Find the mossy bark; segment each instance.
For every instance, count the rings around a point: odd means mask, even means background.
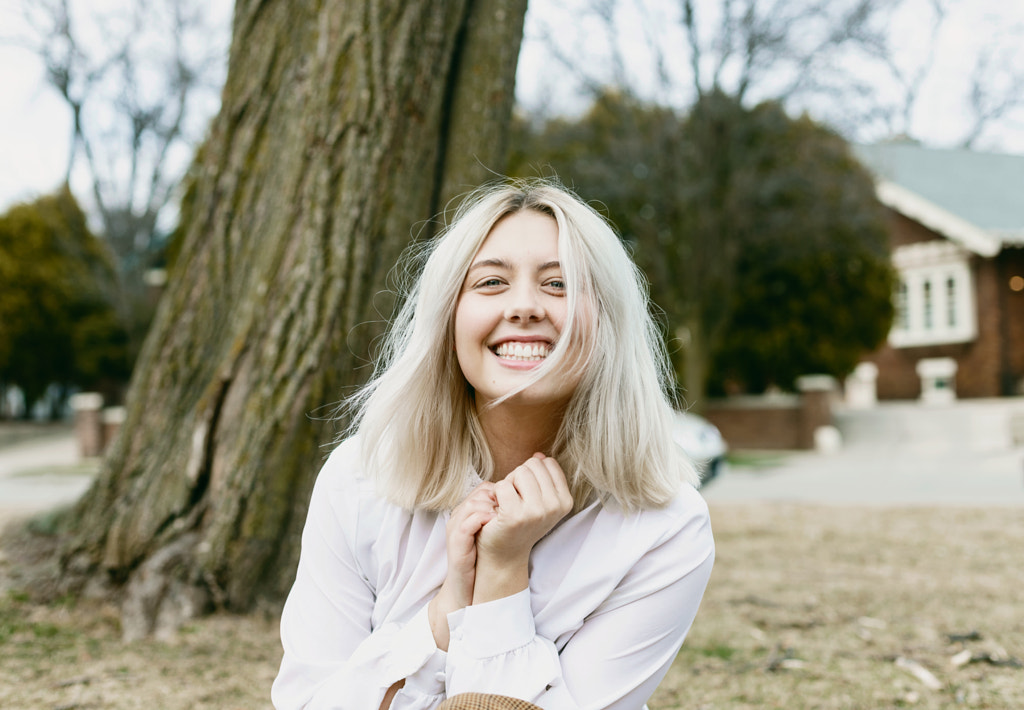
[[[195,163],[183,215],[182,239],[169,285],[133,377],[125,423],[93,487],[72,512],[63,557],[65,572],[76,579],[99,579],[125,594],[127,606],[143,609],[143,634],[175,603],[194,610],[212,602],[243,611],[262,599],[277,604],[290,586],[311,484],[338,428],[328,420],[332,404],[369,375],[370,347],[393,303],[384,293],[387,273],[411,238],[429,236],[448,198],[502,170],[526,0],[328,0],[306,3],[277,0],[237,0],[224,104]]]

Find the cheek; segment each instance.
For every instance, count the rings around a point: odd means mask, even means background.
[[[466,348],[477,346],[488,332],[479,308],[474,307],[473,303],[462,298],[456,308],[453,325],[455,347],[457,352]]]
[[[569,311],[567,298],[557,298],[546,307],[546,314],[551,323],[560,334],[563,330],[567,321]]]

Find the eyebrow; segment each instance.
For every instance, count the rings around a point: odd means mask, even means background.
[[[470,272],[482,267],[495,267],[512,270],[512,265],[506,260],[498,258],[491,258],[478,261],[472,264],[469,269]]]
[[[513,265],[505,259],[497,258],[491,258],[478,261],[470,266],[469,271],[471,272],[479,268],[488,267],[496,267],[508,270],[514,270]],[[560,262],[556,260],[543,263],[537,267],[537,272],[542,272],[554,268],[560,268]]]

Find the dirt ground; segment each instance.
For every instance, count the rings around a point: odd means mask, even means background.
[[[784,504],[713,504],[718,561],[699,616],[673,668],[649,704],[651,710],[932,708],[1024,708],[1024,523],[1020,510],[928,508],[883,509]],[[28,569],[48,563],[46,540],[8,533],[0,567],[0,706],[7,709],[144,708],[148,710],[196,708],[265,708],[280,654],[275,618],[265,615],[238,617],[222,614],[193,622],[171,639],[121,643],[116,610],[94,602],[61,598],[42,605],[25,593]]]

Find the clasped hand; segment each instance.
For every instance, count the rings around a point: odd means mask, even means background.
[[[529,581],[529,556],[533,546],[571,510],[573,501],[563,472],[556,459],[537,453],[498,482],[483,482],[452,512],[446,528],[448,564],[447,576],[430,609],[431,624],[438,647],[447,650],[448,638],[446,615],[472,603],[480,603],[511,595],[527,588]]]

